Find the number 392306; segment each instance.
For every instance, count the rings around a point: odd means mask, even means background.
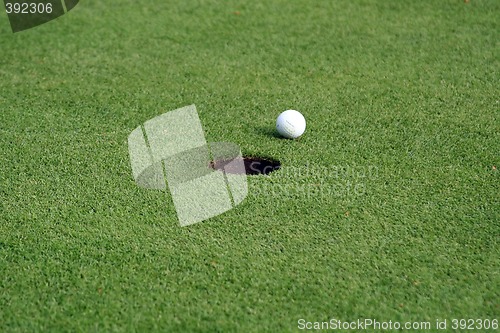
[[[52,3],[6,3],[6,14],[39,14],[48,13],[48,14],[52,13]]]

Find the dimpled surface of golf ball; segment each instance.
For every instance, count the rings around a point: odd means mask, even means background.
[[[295,139],[301,136],[304,132],[306,128],[306,121],[303,115],[299,112],[295,110],[288,110],[281,113],[278,117],[276,123],[276,128],[279,134],[284,137],[290,139]]]

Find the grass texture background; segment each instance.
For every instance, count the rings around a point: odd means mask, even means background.
[[[85,1],[58,20],[12,35],[5,12],[0,17],[0,331],[179,332],[298,332],[297,320],[318,321],[372,318],[382,321],[431,321],[438,319],[500,318],[500,213],[498,172],[500,145],[499,79],[500,3],[494,0],[350,1],[275,0],[271,1]],[[138,188],[131,177],[126,137],[137,126],[159,114],[193,103],[197,106],[208,141],[236,142],[247,155],[269,156],[281,160],[283,168],[269,176],[249,177],[249,195],[241,205],[222,215],[189,227],[179,228],[170,195]],[[301,140],[284,140],[272,135],[277,114],[289,108],[303,112],[309,125]]]

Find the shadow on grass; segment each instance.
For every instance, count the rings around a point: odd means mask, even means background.
[[[257,127],[255,128],[255,132],[261,135],[267,136],[268,137],[272,137],[280,139],[282,139],[282,138],[275,129],[267,126],[263,126],[261,127]]]

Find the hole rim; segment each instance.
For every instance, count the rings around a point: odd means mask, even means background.
[[[223,168],[228,164],[235,159],[227,159],[212,161],[210,161],[209,165],[211,169],[216,170],[223,171],[229,174],[234,174],[251,176],[262,175],[268,176],[270,174],[282,168],[282,166],[280,161],[274,158],[268,157],[249,155],[251,156],[243,156],[237,159],[242,159],[244,164],[245,169],[245,173],[238,172],[241,171],[237,169],[235,173],[234,170]],[[255,163],[261,164],[263,166],[255,167]]]

